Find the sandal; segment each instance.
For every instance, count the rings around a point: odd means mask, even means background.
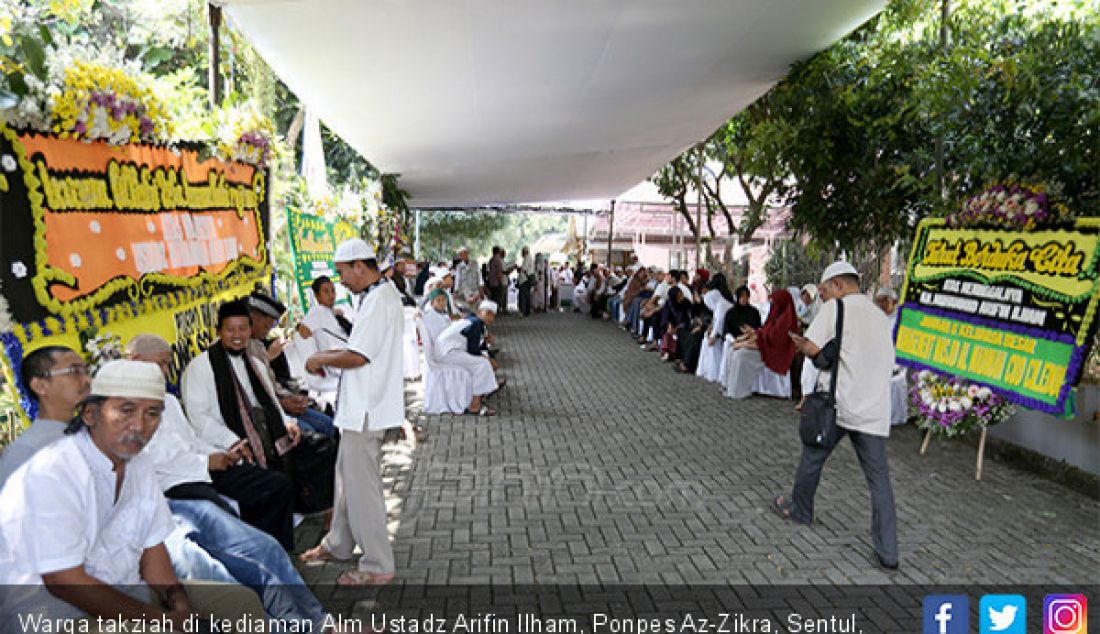
[[[336,584],[342,586],[374,586],[385,585],[391,582],[396,574],[392,573],[374,573],[357,570],[349,570],[344,573],[337,579]]]
[[[793,505],[790,501],[786,500],[784,496],[778,496],[773,502],[772,507],[773,511],[786,521],[798,524],[809,525],[809,523],[800,521],[794,518],[791,512]]]
[[[482,417],[489,417],[494,416],[498,413],[486,405],[482,405],[482,407],[477,411],[466,410],[465,414],[472,415]]]
[[[301,553],[298,558],[302,563],[331,562],[339,561],[341,560],[322,546],[324,545],[318,545]]]

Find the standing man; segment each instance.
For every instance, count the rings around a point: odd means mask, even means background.
[[[473,313],[482,295],[482,284],[480,270],[476,261],[471,261],[467,247],[462,247],[458,252],[459,263],[457,269],[457,279],[454,290],[459,304],[466,312]]]
[[[492,247],[492,256],[489,262],[488,269],[488,273],[487,286],[490,299],[498,303],[502,314],[506,314],[507,290],[507,280],[505,276],[504,257],[504,251],[498,246]]]
[[[341,585],[381,585],[393,580],[395,567],[393,551],[389,540],[382,477],[382,443],[387,429],[401,427],[405,421],[403,367],[403,344],[404,312],[399,293],[382,276],[375,256],[363,240],[353,239],[341,243],[336,249],[334,262],[342,282],[354,295],[353,304],[358,308],[352,331],[345,349],[315,353],[306,361],[306,371],[316,373],[323,368],[343,369],[335,425],[343,431],[337,462],[334,513],[331,528],[319,545],[302,554],[302,561],[342,560],[351,558],[355,545],[359,546],[362,553],[357,568],[344,573],[336,582]]]
[[[517,283],[518,295],[518,305],[520,313],[525,317],[530,316],[532,307],[532,300],[531,295],[532,287],[535,281],[535,265],[528,246],[524,246],[521,250],[521,258],[519,264]]]
[[[896,511],[887,462],[886,443],[890,428],[890,382],[894,361],[894,351],[887,318],[860,290],[858,272],[848,262],[835,262],[824,271],[821,281],[828,299],[806,332],[806,336],[791,335],[798,349],[809,358],[815,357],[836,334],[837,302],[843,302],[844,310],[841,347],[837,364],[836,421],[841,433],[851,439],[871,493],[874,560],[880,567],[890,570],[898,569],[899,559],[896,532]],[[804,524],[812,524],[814,499],[823,466],[833,449],[804,446],[790,499],[781,496],[774,501],[774,509],[785,519]]]

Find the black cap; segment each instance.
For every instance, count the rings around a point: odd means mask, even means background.
[[[259,291],[255,291],[248,297],[248,306],[252,309],[264,314],[274,319],[280,319],[286,310],[286,306],[273,298]]]

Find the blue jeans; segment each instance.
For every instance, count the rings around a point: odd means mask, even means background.
[[[189,579],[226,581],[223,571],[227,571],[229,583],[239,583],[256,591],[269,617],[279,619],[312,620],[318,629],[325,616],[323,607],[310,591],[294,567],[285,551],[273,537],[241,521],[209,501],[172,499],[168,502],[178,529],[166,541],[178,577]],[[200,574],[216,574],[218,578],[208,579]],[[194,570],[182,569],[187,565],[197,566]]]
[[[615,295],[608,300],[608,311],[611,319],[617,323],[620,321],[619,308],[622,302],[622,297]]]
[[[296,418],[300,426],[306,429],[323,435],[327,437],[332,437],[335,431],[333,419],[322,412],[311,408],[306,408],[303,414]]]

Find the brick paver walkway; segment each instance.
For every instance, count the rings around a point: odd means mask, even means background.
[[[414,449],[398,443],[387,447],[387,484],[399,582],[442,584],[585,583],[880,584],[1100,584],[1100,503],[1007,465],[987,460],[983,482],[973,481],[974,448],[961,443],[937,443],[926,456],[918,455],[920,437],[914,428],[895,429],[888,451],[898,509],[901,571],[888,575],[869,564],[869,498],[854,453],[846,440],[827,465],[817,499],[818,524],[812,529],[785,524],[770,511],[769,500],[789,490],[798,457],[797,419],[790,402],[760,397],[738,402],[724,398],[715,385],[675,373],[654,354],[642,351],[614,326],[569,314],[547,314],[525,319],[503,317],[495,328],[509,385],[493,402],[502,415],[489,419],[448,416],[426,417],[431,439]],[[302,568],[310,584],[331,582],[348,565],[326,564]],[[300,546],[313,545],[320,533],[314,522],[300,529]]]

